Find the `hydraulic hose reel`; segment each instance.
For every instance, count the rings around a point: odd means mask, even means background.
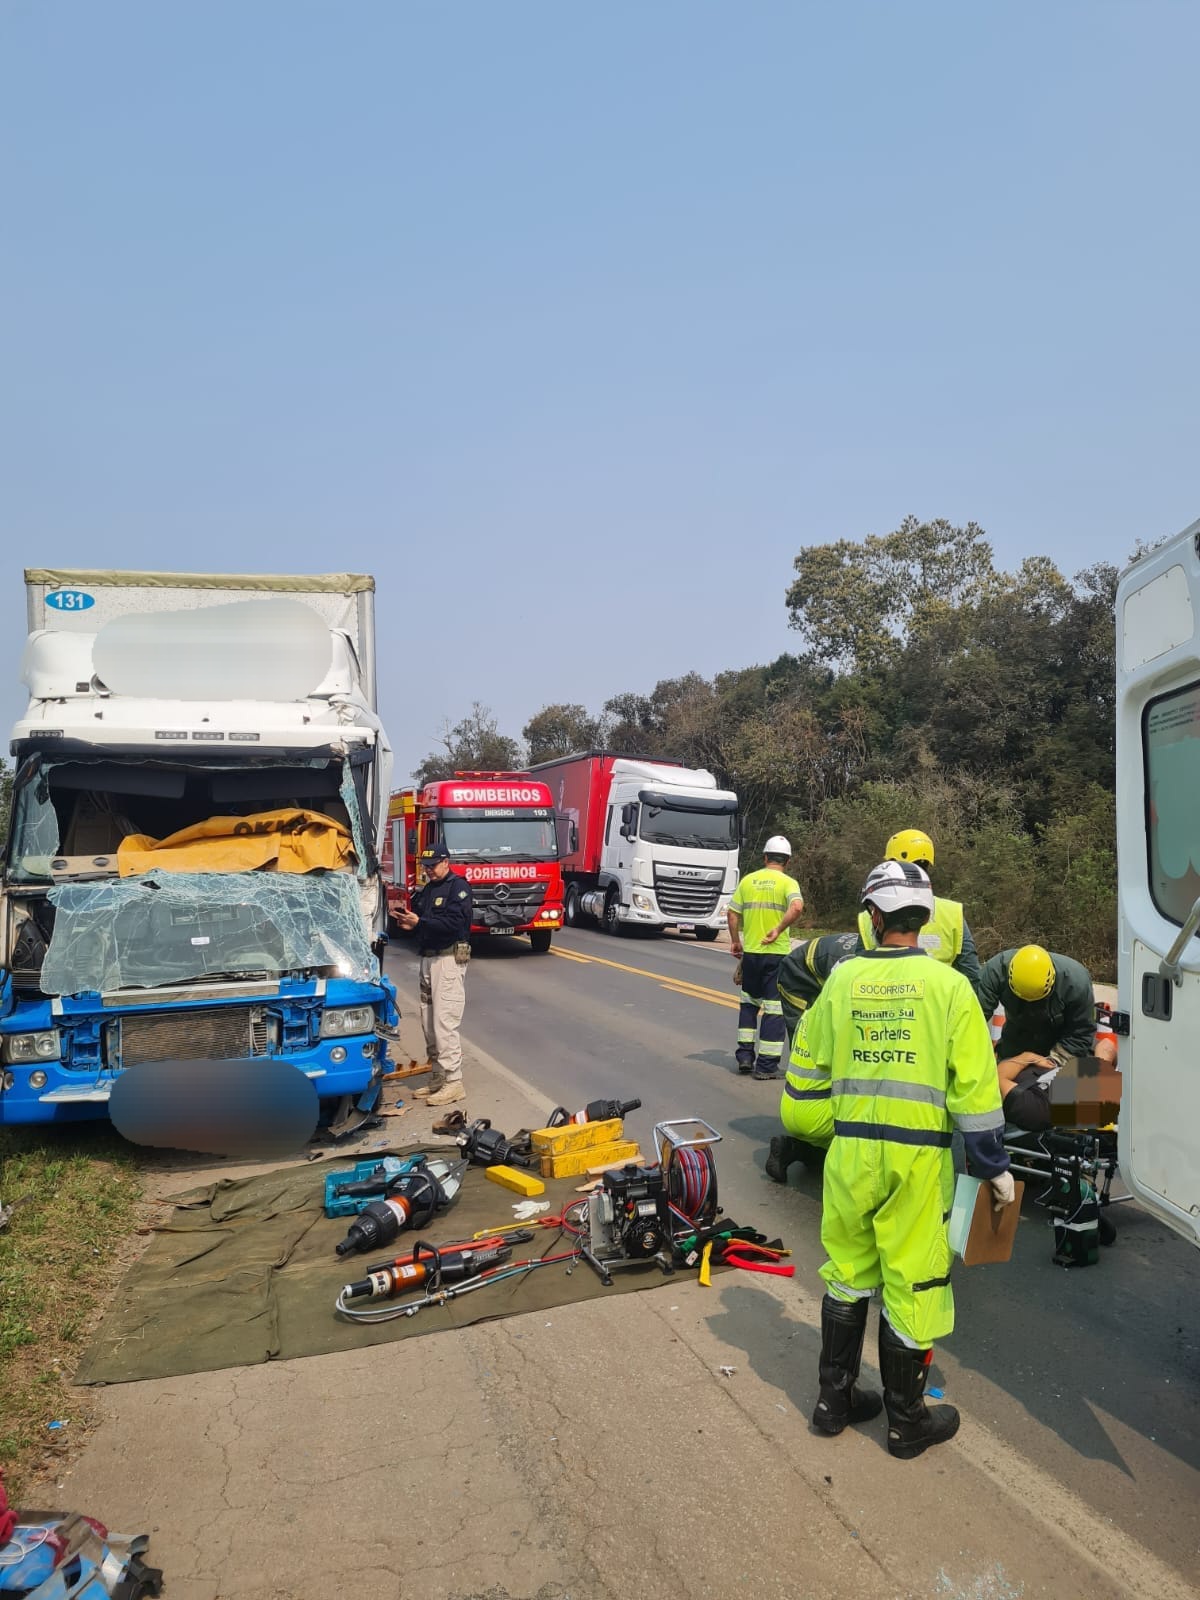
[[[692,1228],[709,1226],[719,1213],[716,1170],[711,1147],[722,1138],[718,1132],[701,1119],[682,1119],[656,1123],[653,1134],[658,1163],[663,1173],[669,1203],[676,1215],[676,1226],[686,1221]]]
[[[665,1274],[673,1271],[673,1242],[677,1233],[709,1226],[718,1214],[716,1171],[710,1147],[722,1137],[711,1126],[697,1118],[656,1124],[653,1132],[658,1164],[643,1167],[632,1163],[604,1174],[588,1205],[588,1241],[581,1253],[607,1286],[613,1269],[655,1261]]]

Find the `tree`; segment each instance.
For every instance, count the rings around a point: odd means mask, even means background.
[[[430,752],[415,770],[413,777],[418,786],[452,776],[459,771],[508,771],[523,765],[523,752],[518,742],[500,733],[495,715],[487,706],[475,701],[468,716],[452,727],[447,724],[440,739],[445,751]]]
[[[553,703],[545,706],[531,717],[522,730],[528,749],[528,761],[533,764],[596,748],[604,742],[603,720],[591,717],[584,706],[579,704]]]
[[[981,528],[972,522],[958,528],[941,518],[925,524],[910,514],[892,533],[807,547],[793,561],[797,576],[786,593],[790,625],[802,634],[812,657],[844,669],[876,670],[893,662],[908,635],[979,594],[993,573],[992,550]]]
[[[651,756],[662,753],[657,747],[658,729],[653,704],[649,698],[631,693],[615,695],[604,703],[603,710],[607,725],[607,741],[615,751],[630,755]]]

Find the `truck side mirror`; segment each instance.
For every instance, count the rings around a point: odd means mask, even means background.
[[[570,853],[578,852],[579,846],[579,838],[578,827],[575,821],[570,821],[568,830],[569,836],[569,849]]]

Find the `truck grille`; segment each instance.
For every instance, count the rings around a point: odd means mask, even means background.
[[[519,926],[534,919],[545,898],[547,885],[543,883],[497,884],[472,885],[473,905],[473,922],[476,926],[487,927]]]
[[[121,1065],[128,1067],[147,1062],[173,1060],[225,1060],[267,1055],[269,1043],[268,1021],[263,1007],[228,1006],[205,1010],[183,1010],[172,1014],[128,1015],[119,1020]]]
[[[654,887],[659,908],[664,915],[678,917],[682,920],[707,919],[715,912],[721,892],[721,884],[697,882],[674,878],[664,878],[656,874]]]

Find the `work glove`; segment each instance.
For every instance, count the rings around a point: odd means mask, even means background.
[[[1005,1171],[989,1180],[992,1190],[994,1201],[993,1209],[997,1212],[1001,1211],[1015,1200],[1015,1184],[1011,1171]]]

